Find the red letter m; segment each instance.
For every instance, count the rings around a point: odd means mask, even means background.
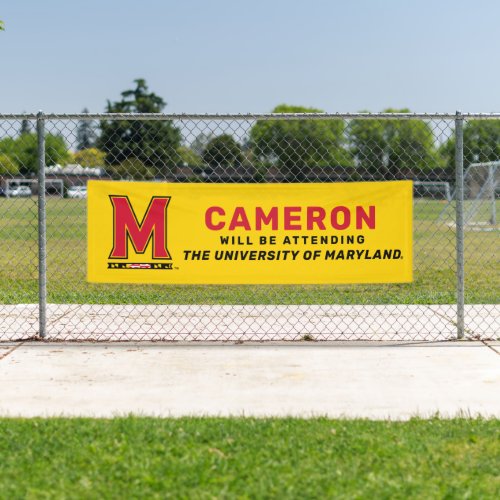
[[[110,199],[113,206],[113,248],[109,258],[124,259],[128,258],[128,242],[130,241],[136,253],[140,254],[144,253],[150,241],[152,240],[152,259],[172,259],[167,249],[166,221],[167,207],[170,201],[171,197],[152,197],[152,198],[140,224],[127,196],[115,196],[111,195]]]

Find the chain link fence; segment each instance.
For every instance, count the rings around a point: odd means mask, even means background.
[[[134,340],[199,341],[393,340],[403,341],[500,337],[498,226],[496,211],[499,204],[500,115],[332,114],[234,115],[40,115],[0,115],[0,341],[11,341],[41,336],[47,340],[114,341]],[[414,183],[414,282],[407,284],[335,285],[110,285],[86,282],[86,181],[111,179],[193,183],[321,183],[412,179]]]

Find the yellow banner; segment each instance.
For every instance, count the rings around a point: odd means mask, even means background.
[[[191,184],[101,181],[89,181],[88,186],[88,280],[92,282],[120,283],[213,284],[307,284],[412,282],[412,181],[312,184]]]

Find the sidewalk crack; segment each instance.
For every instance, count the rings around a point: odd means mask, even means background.
[[[17,349],[24,344],[24,342],[20,342],[12,347],[11,349],[7,350],[8,351],[0,355],[0,361],[1,361],[6,358],[11,354]]]
[[[483,344],[494,352],[495,354],[500,355],[500,351],[499,348],[495,347],[496,346],[491,345],[486,341],[482,341]]]
[[[445,314],[441,313],[438,311],[433,310],[428,304],[426,307],[439,317],[454,325],[456,328],[458,325],[456,319],[450,317]],[[469,328],[465,326],[464,327],[464,334],[465,334],[469,335],[468,340],[482,340],[479,338],[479,334],[475,334],[474,331]]]

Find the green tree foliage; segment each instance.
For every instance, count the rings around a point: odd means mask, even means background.
[[[145,165],[143,162],[136,158],[127,158],[120,163],[109,166],[108,171],[112,177],[120,179],[127,179],[131,180],[135,179],[144,180],[150,180],[154,178],[155,174],[153,167]]]
[[[352,120],[349,130],[349,136],[351,144],[351,150],[355,159],[357,164],[371,173],[378,173],[386,168],[386,157],[388,149],[388,139],[386,131],[387,122],[369,119],[370,120]]]
[[[288,176],[295,180],[303,180],[306,174],[306,170],[315,167],[328,167],[347,166],[351,164],[349,152],[345,149],[344,124],[343,120],[279,120],[259,121],[250,130],[250,140],[255,156],[264,164],[277,166]],[[321,113],[322,110],[297,106],[279,105],[274,109],[272,113]]]
[[[472,163],[495,161],[500,160],[500,120],[472,120],[464,123],[464,168],[466,168]],[[443,144],[441,151],[446,168],[450,171],[454,171],[455,167],[455,135],[452,135],[448,141]]]
[[[16,138],[5,138],[0,141],[0,152],[10,157],[19,167],[19,173],[22,175],[28,175],[38,171],[38,139],[36,134],[32,133],[25,133]],[[46,164],[50,166],[55,164],[66,165],[71,159],[71,154],[68,150],[64,138],[58,135],[47,134],[45,139],[46,149]]]
[[[74,155],[74,161],[79,164],[85,167],[100,167],[104,166],[106,154],[96,148],[89,148],[77,151]]]
[[[440,166],[439,156],[435,144],[431,126],[425,121],[409,119],[383,120],[371,119],[367,120],[360,119],[352,121],[349,130],[349,136],[352,153],[359,169],[381,178],[397,178],[410,172],[416,175]],[[408,113],[409,109],[386,109],[384,113]]]
[[[11,157],[4,153],[0,153],[0,176],[9,175],[15,175],[19,173],[19,166]]]
[[[146,121],[114,120],[101,122],[101,135],[97,142],[97,147],[106,153],[106,163],[110,166],[124,164],[125,160],[131,159],[137,160],[153,172],[155,176],[165,176],[174,171],[178,160],[177,150],[181,142],[181,132],[169,121]],[[115,102],[108,101],[107,108],[107,113],[160,113],[164,108],[166,104],[162,98],[149,91],[144,79],[137,79],[135,89],[122,92],[122,100]],[[135,176],[134,172],[129,173]]]
[[[26,119],[26,118],[22,120],[19,134],[22,135],[30,133],[31,129],[31,124],[28,119]]]
[[[0,20],[0,31],[3,31],[5,29],[4,24],[4,22]]]
[[[214,138],[214,134],[201,132],[196,137],[191,144],[190,148],[194,151],[201,156],[206,148],[209,142]]]
[[[77,151],[89,149],[95,146],[97,137],[96,126],[95,122],[91,120],[79,120],[77,128],[76,147]],[[84,108],[82,113],[87,114],[89,112],[87,108]]]
[[[195,152],[192,148],[184,146],[180,146],[177,150],[178,159],[180,164],[185,165],[192,167],[199,167],[203,165],[203,161],[200,155]]]
[[[230,167],[237,168],[243,163],[243,157],[242,148],[231,135],[223,134],[210,140],[206,147],[202,157],[205,164],[207,165],[213,170],[217,168],[222,168],[224,169]]]

